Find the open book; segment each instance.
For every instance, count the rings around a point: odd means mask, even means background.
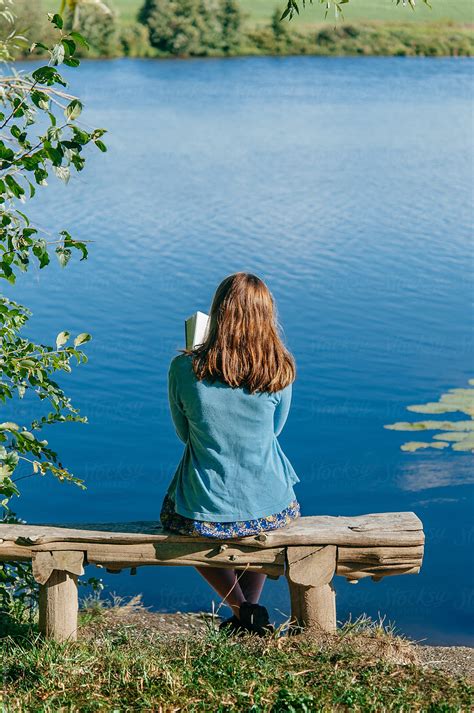
[[[209,321],[209,316],[202,312],[198,311],[187,319],[185,321],[185,337],[186,349],[190,350],[203,343],[207,336]]]

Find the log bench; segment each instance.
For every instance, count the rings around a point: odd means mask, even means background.
[[[0,562],[32,561],[33,575],[40,586],[39,609],[39,627],[45,637],[61,641],[76,638],[78,607],[77,577],[84,573],[84,565],[93,564],[114,572],[130,567],[133,574],[139,566],[153,565],[230,567],[240,571],[246,569],[263,572],[273,578],[285,575],[289,584],[292,622],[297,627],[334,631],[336,627],[335,593],[332,583],[334,574],[341,575],[354,584],[366,576],[378,581],[387,576],[418,573],[421,567],[424,549],[424,535],[421,520],[412,512],[372,514],[352,517],[315,516],[300,518],[284,528],[249,537],[221,540],[183,536],[165,531],[155,522],[147,522],[70,526],[0,524]]]

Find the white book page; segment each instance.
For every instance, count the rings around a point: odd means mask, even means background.
[[[209,316],[202,312],[198,311],[185,321],[185,333],[186,349],[192,349],[204,342],[207,336],[209,323]]]

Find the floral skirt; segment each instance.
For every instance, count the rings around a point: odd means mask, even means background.
[[[284,527],[300,516],[300,504],[295,500],[290,503],[287,508],[278,513],[269,516],[251,520],[230,522],[218,522],[200,521],[187,518],[175,512],[175,505],[170,495],[165,495],[160,515],[160,519],[164,529],[176,532],[183,535],[226,539],[255,535],[261,532],[278,529]]]

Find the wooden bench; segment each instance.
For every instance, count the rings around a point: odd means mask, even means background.
[[[287,527],[255,536],[229,540],[219,540],[181,536],[162,530],[157,523],[143,522],[97,525],[81,525],[81,529],[43,525],[0,524],[0,561],[32,561],[33,575],[40,586],[39,625],[44,636],[60,641],[76,638],[78,606],[77,579],[84,571],[84,565],[93,564],[114,572],[130,567],[133,574],[139,566],[152,565],[229,567],[239,570],[247,569],[264,572],[274,579],[284,574],[289,584],[292,620],[295,626],[335,631],[336,625],[335,593],[331,582],[335,573],[354,583],[367,576],[378,582],[385,576],[419,573],[424,551],[423,524],[413,512],[371,514],[354,517],[336,517],[326,516],[302,517]]]

